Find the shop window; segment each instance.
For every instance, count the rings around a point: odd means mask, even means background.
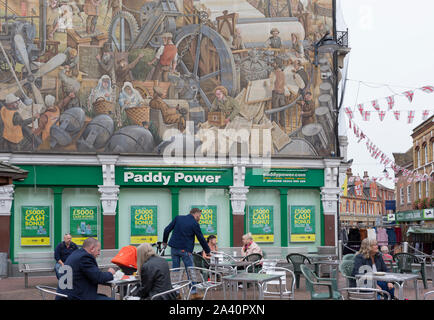
[[[408,185],[407,188],[407,203],[410,204],[412,200],[411,197],[411,185]],[[401,204],[403,204],[402,202]]]

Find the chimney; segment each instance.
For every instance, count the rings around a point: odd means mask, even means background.
[[[364,174],[363,178],[369,178],[368,171],[364,171]]]

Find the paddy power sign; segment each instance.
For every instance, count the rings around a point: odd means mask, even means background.
[[[315,206],[290,206],[290,230],[291,234],[290,238],[290,242],[315,242],[316,238],[315,231]]]
[[[70,206],[70,232],[72,237],[72,241],[78,245],[82,245],[85,240],[90,237],[97,238],[98,232],[98,208],[95,206]]]
[[[273,212],[274,214],[273,206],[249,206],[248,212],[249,222],[249,231],[252,235],[254,241],[262,243],[274,243],[274,233]]]
[[[119,168],[116,172],[116,182],[120,185],[135,185],[170,186],[225,186],[232,185],[232,172],[228,169],[201,168],[183,169],[176,169],[170,170],[166,168]]]
[[[158,206],[133,205],[130,210],[131,216],[131,230],[130,243],[133,244],[150,243],[154,243],[158,241],[157,226]]]
[[[50,206],[21,206],[21,246],[50,246]]]

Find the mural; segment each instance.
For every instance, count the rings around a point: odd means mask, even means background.
[[[9,0],[0,2],[0,137],[0,151],[145,153],[162,154],[170,147],[191,137],[195,149],[204,155],[225,154],[245,143],[249,155],[287,155],[326,156],[335,150],[332,77],[332,59],[330,54],[319,54],[316,67],[313,44],[333,29],[333,15],[332,0],[156,0]]]

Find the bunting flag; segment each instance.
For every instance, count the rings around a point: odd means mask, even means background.
[[[380,121],[383,121],[384,118],[386,113],[385,111],[379,111],[378,113]]]
[[[350,108],[346,107],[345,110],[346,114],[348,115],[349,119],[352,119],[353,117],[353,113]]]
[[[427,120],[428,117],[430,112],[429,110],[423,110],[422,115],[422,119],[423,121]]]
[[[399,120],[400,118],[400,111],[395,111],[393,112],[396,120]]]
[[[419,89],[426,93],[430,93],[434,92],[434,87],[432,86],[424,86]]]
[[[394,106],[395,101],[393,96],[388,96],[390,97],[386,97],[386,100],[388,104],[388,110],[392,110]]]
[[[379,112],[380,108],[378,104],[378,100],[373,100],[371,103],[373,107],[377,112],[378,110]]]
[[[364,109],[363,104],[358,104],[358,109],[361,115],[362,117],[363,115]]]
[[[413,99],[414,92],[413,90],[409,90],[404,92],[403,93],[407,98],[411,103]]]
[[[413,122],[414,116],[415,111],[408,111],[408,122],[409,124]]]
[[[370,117],[370,111],[364,111],[364,113],[363,117],[364,121],[369,121]]]

